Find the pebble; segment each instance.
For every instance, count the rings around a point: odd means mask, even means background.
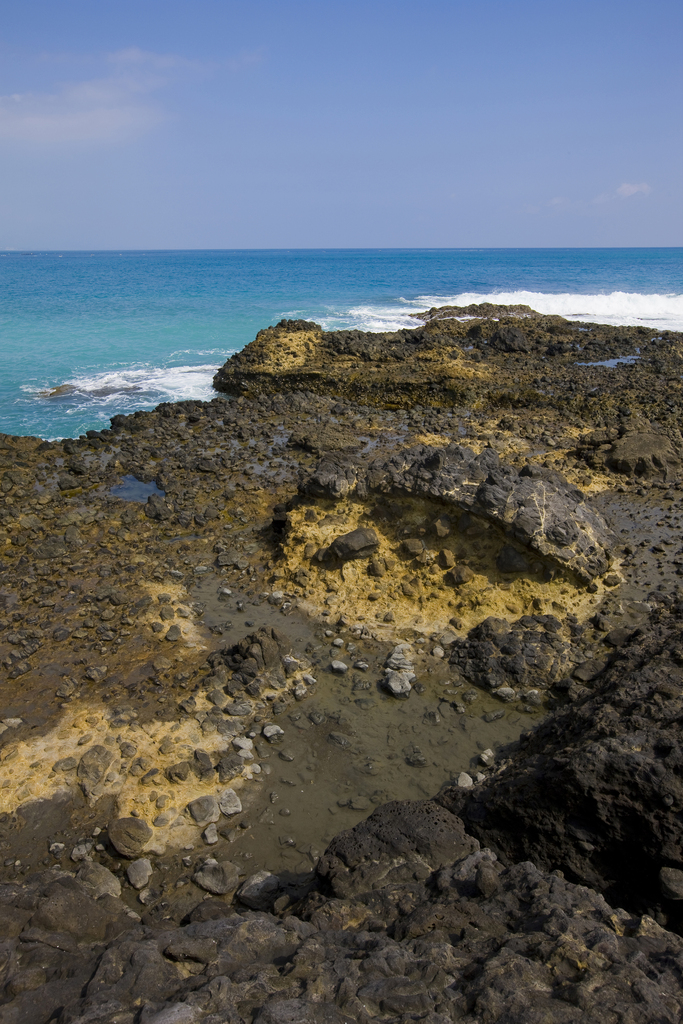
[[[218,842],[218,837],[216,824],[212,822],[206,827],[202,833],[202,838],[207,845],[212,845]]]
[[[412,688],[410,681],[416,679],[412,672],[387,669],[385,675],[383,682],[384,687],[395,697],[401,699],[408,699]]]
[[[467,789],[473,788],[474,783],[472,777],[466,772],[461,772],[458,776],[456,785],[460,788]]]
[[[140,890],[146,887],[153,872],[151,863],[148,858],[139,858],[127,866],[126,873],[129,882],[135,889]]]
[[[277,742],[279,738],[284,735],[284,730],[280,727],[274,724],[268,724],[263,727],[262,734],[270,743]]]
[[[348,666],[343,662],[339,660],[333,660],[331,663],[331,668],[334,673],[339,674],[345,674],[348,670]]]

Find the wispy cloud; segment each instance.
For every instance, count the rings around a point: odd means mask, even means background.
[[[106,62],[109,74],[81,82],[66,82],[50,93],[18,93],[0,96],[0,140],[29,142],[49,145],[80,142],[123,142],[146,131],[165,118],[164,110],[153,94],[167,84],[170,73],[176,69],[190,67],[191,63],[180,57],[150,53],[135,47],[107,55]]]
[[[612,192],[604,192],[592,199],[594,204],[601,204],[611,202],[615,200],[622,200],[627,199],[639,193],[648,195],[653,191],[649,184],[643,182],[638,184],[628,183],[623,183]]]
[[[638,193],[642,193],[647,196],[652,190],[651,186],[646,183],[635,184],[627,183],[622,183],[615,191],[620,198],[625,199]]]

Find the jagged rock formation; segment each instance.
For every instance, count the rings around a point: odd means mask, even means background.
[[[339,835],[321,863],[320,886],[282,916],[231,906],[227,898],[210,898],[193,907],[180,927],[170,921],[136,922],[115,895],[92,896],[84,882],[59,869],[35,875],[23,885],[0,885],[0,932],[2,947],[0,1014],[5,1024],[136,1024],[368,1024],[372,1021],[483,1024],[545,1022],[562,1024],[627,1020],[633,1024],[676,1024],[681,1016],[683,940],[654,922],[610,907],[600,895],[526,862],[504,867],[492,852],[466,836],[458,818],[428,802],[381,808],[355,830]]]
[[[681,898],[662,886],[661,869],[683,872],[683,784],[681,777],[683,750],[679,725],[683,710],[683,611],[680,605],[669,612],[659,612],[650,630],[614,630],[607,634],[610,643],[617,645],[614,663],[605,669],[570,709],[559,710],[527,736],[509,764],[470,794],[452,787],[441,794],[438,801],[464,817],[474,835],[512,861],[529,857],[544,868],[559,867],[571,878],[605,892],[608,898],[652,914],[663,912],[677,928],[681,922]]]

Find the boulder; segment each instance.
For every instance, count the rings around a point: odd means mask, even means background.
[[[317,870],[320,881],[338,897],[356,896],[381,885],[415,878],[415,871],[421,877],[426,877],[433,871],[479,849],[478,842],[466,834],[462,821],[435,802],[429,801],[394,801],[384,805],[352,829],[339,833],[331,842],[320,861]]]
[[[109,823],[108,828],[109,838],[115,848],[121,855],[132,859],[136,857],[153,836],[153,830],[141,819],[132,817],[123,817]]]
[[[620,473],[645,479],[674,479],[681,473],[681,454],[675,450],[669,438],[662,434],[644,432],[628,434],[615,442],[605,457],[605,462],[608,467]]]

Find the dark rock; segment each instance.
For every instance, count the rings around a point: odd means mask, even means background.
[[[342,560],[367,557],[379,546],[379,539],[374,529],[370,528],[357,528],[349,533],[335,538],[329,546],[329,553]]]
[[[585,582],[607,571],[615,539],[600,515],[587,505],[582,494],[557,472],[536,466],[527,466],[518,473],[511,467],[502,465],[496,452],[487,448],[478,455],[462,445],[452,444],[445,448],[417,445],[394,456],[377,458],[367,466],[348,457],[327,455],[300,484],[302,494],[339,500],[353,494],[362,500],[371,493],[420,496],[438,500],[478,518],[494,523],[519,543],[559,566],[573,570]]]
[[[88,796],[93,795],[105,777],[106,773],[114,758],[113,752],[105,746],[97,744],[88,749],[79,762],[77,774],[84,792]]]
[[[339,897],[354,895],[387,883],[414,878],[415,869],[431,871],[478,848],[478,844],[466,835],[461,821],[434,802],[393,801],[381,807],[353,829],[341,833],[332,840],[318,866],[318,876]]]
[[[520,329],[516,327],[507,326],[497,329],[488,340],[488,344],[491,348],[510,353],[515,352],[530,352],[532,348],[531,344],[525,333]]]
[[[680,654],[683,644],[681,612],[659,612],[654,626],[619,651],[614,662],[594,682],[595,689],[570,708],[557,711],[528,735],[503,770],[468,793],[451,786],[436,798],[454,813],[463,815],[472,834],[511,861],[532,857],[547,869],[558,868],[577,881],[595,888],[634,912],[650,912],[660,902],[660,871],[664,868],[682,871],[683,827],[683,787],[678,768],[683,762],[683,745],[678,724],[683,711],[683,670]],[[666,911],[674,928],[683,927],[683,916],[675,909]]]
[[[137,857],[152,837],[153,833],[151,828],[141,819],[130,817],[115,819],[108,824],[108,833],[111,843],[120,854],[131,859]]]
[[[504,544],[496,559],[496,565],[499,571],[503,573],[509,573],[528,572],[530,568],[529,560],[520,552],[509,544]]]
[[[667,899],[679,901],[683,899],[683,871],[679,869],[667,867],[663,867],[660,871],[660,883],[662,895]]]
[[[674,449],[672,442],[663,434],[641,432],[627,435],[615,442],[605,458],[606,465],[620,473],[645,479],[669,479],[679,476],[682,463],[680,453]]]
[[[224,895],[235,892],[239,884],[239,873],[237,867],[228,861],[220,863],[211,858],[206,860],[193,877],[194,882],[201,888],[215,895]]]

